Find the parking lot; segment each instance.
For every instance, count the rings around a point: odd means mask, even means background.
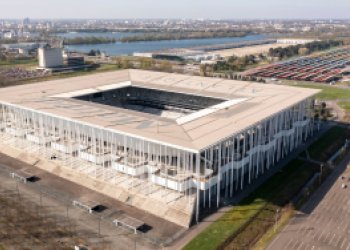
[[[88,242],[90,246],[97,246],[97,249],[102,244],[108,247],[101,249],[158,249],[175,235],[183,230],[183,228],[130,206],[71,182],[2,154],[0,154],[0,178],[1,188],[16,193],[18,188],[20,196],[24,202],[28,200],[45,208],[48,212],[50,216],[60,223],[67,219],[74,222],[77,233]],[[128,218],[137,218],[147,225],[146,230],[135,234],[134,230],[130,230],[125,227],[113,225],[113,220],[122,217],[128,216]],[[73,205],[73,200],[79,200],[83,197],[96,202],[106,207],[103,211],[90,214],[90,213]],[[29,182],[25,184],[10,177],[11,171],[20,172],[21,169],[26,169],[39,178],[36,182]]]
[[[250,76],[272,78],[304,81],[323,82],[323,83],[340,80],[343,75],[348,75],[350,62],[350,48],[349,46],[312,56],[307,56],[261,67],[246,71],[245,76]]]
[[[345,168],[350,161],[350,155],[348,155],[342,163],[336,168],[332,174],[322,185],[311,198],[271,243],[267,249],[272,250],[289,249],[339,249],[350,250],[350,192],[349,185],[350,169]],[[342,184],[346,184],[348,188],[342,188]]]

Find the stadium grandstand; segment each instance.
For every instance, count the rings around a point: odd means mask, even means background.
[[[198,219],[203,208],[219,206],[225,197],[231,197],[271,169],[282,159],[302,144],[314,132],[313,109],[313,97],[319,90],[275,85],[136,70],[123,70],[112,72],[50,81],[0,89],[0,124],[1,150],[5,152],[15,149],[24,161],[23,154],[40,159],[39,167],[84,186],[92,180],[95,184],[89,187],[121,201],[185,227],[189,227],[192,221]]]

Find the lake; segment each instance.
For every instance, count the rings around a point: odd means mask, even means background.
[[[230,43],[249,41],[261,40],[267,38],[267,36],[262,34],[257,35],[250,35],[243,37],[212,38],[194,39],[178,40],[156,41],[148,41],[127,43],[123,43],[119,42],[108,44],[84,45],[67,45],[64,47],[70,51],[84,52],[88,52],[93,49],[98,50],[105,52],[109,55],[113,56],[118,55],[131,55],[135,52],[144,52],[151,51],[174,48],[188,48],[198,46],[221,44]],[[119,38],[127,36],[134,35],[135,33],[107,32],[88,33],[84,32],[79,32],[75,33],[67,33],[55,34],[57,35],[70,38],[87,36],[108,37]]]

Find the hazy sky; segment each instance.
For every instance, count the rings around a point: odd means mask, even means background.
[[[36,18],[229,18],[233,19],[240,18],[329,18],[350,18],[350,0],[0,0],[0,18],[21,18],[25,17]]]

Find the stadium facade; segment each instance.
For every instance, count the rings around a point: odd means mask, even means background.
[[[193,218],[197,219],[202,208],[220,205],[223,198],[230,197],[270,169],[313,134],[314,129],[312,96],[319,90],[208,78],[135,70],[127,70],[0,89],[2,144],[16,149],[62,167],[61,171],[71,171],[103,183],[96,190],[185,227],[189,226]],[[69,178],[83,185],[85,180]]]

